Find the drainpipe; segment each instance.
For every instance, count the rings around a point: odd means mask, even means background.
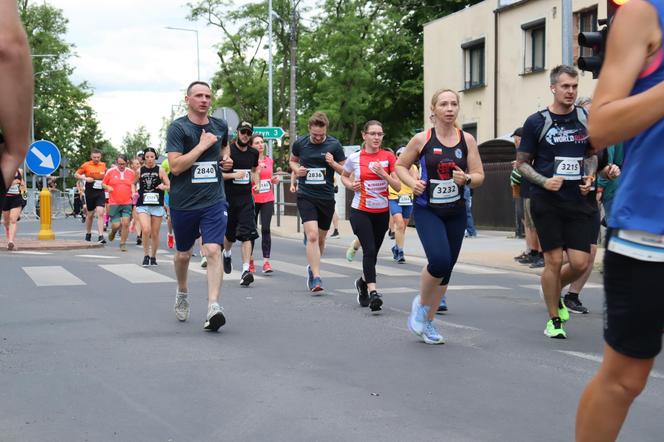
[[[494,139],[498,137],[498,91],[499,87],[498,82],[498,49],[499,45],[498,36],[499,36],[498,29],[498,19],[499,11],[497,8],[494,12],[494,77],[493,82],[494,86],[493,109],[493,137]]]

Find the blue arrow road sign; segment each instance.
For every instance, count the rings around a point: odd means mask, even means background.
[[[31,144],[26,157],[26,163],[29,169],[36,175],[51,175],[60,165],[61,159],[61,155],[59,150],[55,144],[46,140],[37,140]]]

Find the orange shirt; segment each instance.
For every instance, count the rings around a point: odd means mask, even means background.
[[[100,161],[96,166],[93,161],[87,161],[80,166],[76,173],[80,175],[85,175],[85,177],[90,177],[96,180],[93,183],[85,181],[85,188],[87,191],[96,190],[102,190],[101,184],[101,180],[103,179],[106,172],[106,164]]]
[[[109,205],[131,205],[133,201],[132,198],[132,185],[134,181],[134,172],[130,168],[126,168],[121,173],[117,168],[113,168],[108,171],[103,180],[103,184],[112,187],[113,191],[109,193]]]

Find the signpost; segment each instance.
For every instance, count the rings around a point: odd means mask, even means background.
[[[285,135],[285,131],[280,127],[254,127],[253,132],[255,134],[259,134],[263,136],[267,140],[274,140],[281,139]]]
[[[49,175],[56,171],[60,165],[62,157],[59,150],[55,144],[46,140],[38,140],[31,144],[26,157],[26,166],[36,175],[43,176],[43,186],[40,195],[40,229],[38,236],[38,240],[51,240],[55,239],[55,235],[52,230],[51,209],[51,195],[46,182],[45,176]]]

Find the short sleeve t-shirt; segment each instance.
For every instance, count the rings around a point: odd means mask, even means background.
[[[327,136],[323,143],[319,144],[312,143],[308,135],[298,138],[292,148],[292,155],[299,158],[299,164],[308,169],[306,177],[298,177],[298,195],[313,199],[330,200],[334,200],[334,169],[326,162],[325,157],[328,152],[332,153],[333,157],[336,162],[340,162],[345,160],[345,155],[342,147],[339,141],[335,137]]]
[[[97,190],[98,191],[103,191],[101,184],[107,170],[106,164],[104,162],[100,162],[96,164],[92,161],[88,161],[83,163],[76,172],[79,175],[83,175],[92,178],[96,181],[90,182],[85,181],[85,190],[89,192]]]
[[[550,112],[553,123],[540,142],[539,140],[540,134],[544,126],[544,119],[539,112],[529,116],[523,127],[523,135],[518,151],[531,154],[533,161],[533,169],[545,177],[562,176],[565,180],[559,191],[551,192],[538,185],[532,185],[529,190],[532,197],[539,196],[548,196],[567,201],[579,201],[586,198],[581,195],[579,186],[584,175],[584,159],[589,146],[587,131],[585,127],[578,121],[576,108],[566,115],[558,115]]]
[[[211,206],[225,199],[223,180],[219,164],[221,148],[228,143],[228,127],[225,121],[209,116],[209,122],[204,125],[199,125],[190,121],[186,115],[173,121],[168,130],[166,152],[175,152],[186,154],[192,150],[199,142],[203,130],[216,135],[218,140],[198,158],[191,168],[176,176],[169,172],[170,185],[169,204],[171,208],[179,210],[195,210]]]
[[[233,172],[243,172],[243,178],[225,180],[225,189],[228,200],[246,199],[251,198],[253,184],[251,178],[251,169],[257,167],[259,154],[257,150],[249,146],[244,151],[239,149],[236,143],[232,142],[230,148],[230,156],[233,161]]]
[[[413,194],[413,190],[402,182],[401,183],[401,187],[399,192],[395,191],[390,185],[389,190],[389,199],[397,200],[402,196],[409,196],[412,200]],[[418,177],[419,175],[419,171],[416,165],[412,165],[410,170],[415,172]]]
[[[117,168],[113,168],[108,171],[103,180],[103,184],[111,187],[113,191],[109,193],[109,205],[131,205],[133,201],[132,196],[131,187],[134,182],[135,172],[129,168],[125,168],[122,172]]]
[[[258,166],[260,170],[260,176],[259,191],[253,190],[253,195],[255,203],[265,203],[275,200],[273,188],[271,180],[273,176],[273,160],[269,157],[265,157],[261,161],[259,158]]]
[[[360,191],[355,193],[351,206],[356,209],[373,213],[379,213],[387,211],[389,207],[388,202],[388,182],[372,171],[371,168],[375,163],[380,163],[383,168],[389,174],[393,172],[396,160],[395,156],[391,152],[381,149],[374,153],[369,153],[364,149],[350,155],[344,165],[344,171],[353,174],[356,181],[361,181]]]

